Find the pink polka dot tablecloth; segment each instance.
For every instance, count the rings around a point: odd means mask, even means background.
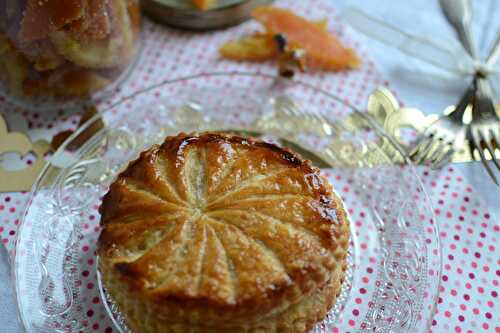
[[[500,278],[500,250],[497,243],[500,238],[500,223],[477,198],[478,189],[471,187],[456,169],[450,167],[438,172],[419,167],[419,172],[432,200],[439,227],[443,261],[441,286],[436,313],[431,325],[431,332],[500,332],[500,302],[498,298]],[[112,99],[116,99],[166,78],[174,78],[202,72],[223,72],[236,70],[240,71],[274,73],[273,64],[251,64],[230,62],[219,59],[217,51],[219,45],[225,41],[255,30],[259,27],[253,21],[221,32],[203,33],[194,33],[172,30],[146,21],[143,49],[140,61],[131,76]],[[368,96],[377,86],[388,85],[369,56],[369,52],[359,45],[354,34],[332,19],[330,24],[332,31],[342,39],[344,43],[356,49],[363,61],[362,67],[357,71],[332,74],[323,73],[304,75],[303,80],[333,93],[360,108],[364,108]],[[79,115],[66,110],[56,110],[42,113],[19,109],[0,101],[1,113],[21,115],[26,120],[30,134],[43,130],[48,137],[62,130],[75,127]],[[89,268],[81,273],[81,284],[91,291],[87,309],[81,309],[86,318],[86,326],[93,331],[108,333],[114,331],[113,326],[101,309],[99,294],[95,283],[94,254],[85,244],[81,251],[87,252],[86,261]],[[17,231],[29,197],[28,193],[0,194],[0,234],[3,243],[12,255]],[[306,5],[291,1],[278,1],[278,5],[287,7],[293,4],[297,11],[310,18],[323,18],[327,12],[331,18],[335,11],[326,3],[320,0],[312,0]],[[93,240],[98,236],[99,228],[91,228],[99,217],[96,208],[85,216],[90,220],[84,229]],[[361,310],[353,307],[345,320],[354,333],[357,329]],[[351,292],[351,296],[360,308],[366,305],[366,290],[361,287]],[[368,267],[363,271],[356,272],[363,275],[361,279],[368,281],[375,278],[373,269]],[[339,190],[348,190],[349,184],[340,179],[332,178],[333,184],[339,184]],[[359,223],[363,223],[363,213],[353,210],[352,214]],[[29,158],[24,161],[30,163]]]

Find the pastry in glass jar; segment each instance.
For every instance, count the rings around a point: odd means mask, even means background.
[[[136,0],[29,0],[20,2],[16,0],[3,0],[0,4],[0,10],[4,23],[0,27],[3,39],[7,39],[9,52],[0,53],[0,64],[6,65],[13,63],[16,57],[15,70],[11,70],[3,79],[8,93],[24,97],[45,96],[71,98],[75,97],[79,98],[91,95],[108,87],[127,70],[137,53],[140,25],[140,11]]]

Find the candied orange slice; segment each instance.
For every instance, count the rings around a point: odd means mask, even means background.
[[[337,70],[353,68],[359,66],[359,60],[353,50],[346,48],[332,35],[317,25],[312,23],[288,10],[269,6],[256,8],[252,14],[255,19],[265,26],[269,34],[276,34],[280,33],[286,35],[291,46],[304,49],[307,55],[307,65],[310,67],[323,70]]]
[[[258,61],[262,61],[274,58],[278,55],[276,42],[273,35],[266,34],[255,34],[257,35],[248,36],[236,41],[231,41],[224,44],[220,49],[220,53],[224,58],[228,59],[242,61],[240,60]]]
[[[57,30],[69,23],[83,16],[85,11],[86,4],[86,0],[28,0],[26,6],[21,24],[19,35],[20,39],[24,42],[28,42],[45,38],[49,33]]]
[[[29,65],[26,60],[13,46],[7,36],[0,32],[0,79],[5,80],[12,92],[17,95],[22,95],[22,88],[23,82],[28,75],[28,67]]]
[[[216,4],[217,0],[193,0],[193,3],[198,9],[203,10],[207,10],[211,8]]]
[[[309,21],[309,22],[315,25],[321,29],[326,31],[328,27],[328,21],[326,18],[324,19]]]
[[[30,55],[25,52],[25,55],[29,61],[33,63],[33,68],[37,71],[46,71],[53,70],[61,66],[65,63],[65,59],[59,54],[57,52],[52,44],[49,39],[45,39],[29,44],[33,49],[37,49],[35,53]]]
[[[77,39],[84,41],[102,39],[106,38],[111,33],[111,20],[112,18],[109,12],[109,0],[88,0],[84,15],[70,24],[70,29]]]
[[[277,46],[274,35],[266,33],[256,33],[256,34],[242,38],[236,41],[230,41],[222,45],[219,50],[220,54],[227,59],[241,61],[247,60],[248,61],[262,61],[276,58],[278,55]],[[323,20],[311,21],[311,23],[316,25],[325,31],[327,29],[328,21],[324,18]]]
[[[51,42],[48,38],[38,40],[27,43],[19,43],[15,46],[17,50],[24,55],[27,60],[31,63],[36,71],[44,71],[53,70],[65,63],[65,59],[58,53]]]
[[[0,32],[0,55],[1,55],[12,49],[12,47],[11,43],[6,35]]]
[[[85,41],[80,40],[68,31],[60,30],[50,33],[50,38],[57,51],[66,59],[73,63],[83,67],[94,68],[107,68],[124,65],[131,59],[135,52],[134,43],[134,33],[133,28],[130,23],[130,19],[128,15],[128,4],[123,0],[110,0],[110,8],[112,9],[113,25],[112,30],[107,38]]]
[[[76,96],[80,97],[87,96],[103,89],[111,83],[110,80],[90,70],[82,69],[76,69],[67,73],[61,78],[61,83],[52,88],[53,95],[62,97],[69,96]]]
[[[58,97],[84,97],[103,89],[111,83],[109,79],[106,78],[94,71],[88,69],[78,68],[66,68],[52,72],[45,72],[35,79],[31,78],[24,80],[23,85],[23,93],[27,96],[50,95]]]
[[[133,31],[134,37],[134,41],[139,35],[140,31],[141,19],[140,6],[137,1],[133,0],[128,0],[127,4],[127,8],[129,19],[130,17],[130,23]]]

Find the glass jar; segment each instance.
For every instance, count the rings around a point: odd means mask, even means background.
[[[124,75],[137,54],[140,31],[140,10],[137,0],[0,0],[0,93],[15,100],[29,101],[40,100],[60,101],[82,99],[92,96],[109,88]]]

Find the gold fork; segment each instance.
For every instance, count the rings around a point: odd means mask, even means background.
[[[500,164],[495,151],[500,148],[500,118],[496,111],[491,87],[486,78],[481,77],[477,77],[476,81],[477,87],[476,95],[474,100],[473,113],[473,118],[468,127],[466,136],[469,142],[471,153],[475,150],[479,153],[480,159],[486,170],[497,186],[499,184],[498,180],[489,164],[485,154],[485,150],[491,155],[491,159],[500,172]]]

